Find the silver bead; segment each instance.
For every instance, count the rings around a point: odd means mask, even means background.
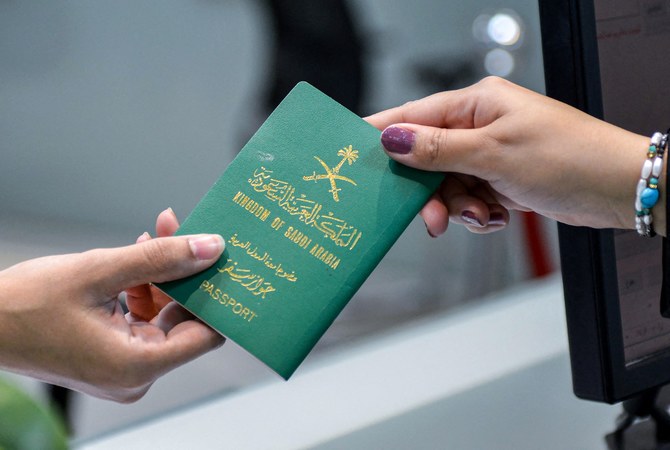
[[[659,145],[661,141],[663,136],[662,133],[658,132],[656,132],[652,135],[651,140],[651,144],[658,146]]]
[[[651,215],[645,215],[644,217],[643,215],[643,220],[646,225],[650,225],[653,221],[653,219]]]
[[[641,178],[646,179],[644,180],[648,179],[651,174],[653,166],[652,160],[647,159],[643,164],[641,172]]]
[[[657,178],[660,177],[662,170],[663,163],[663,159],[659,157],[655,158],[653,164],[652,175]]]

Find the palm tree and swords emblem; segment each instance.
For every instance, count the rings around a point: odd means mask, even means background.
[[[315,170],[312,175],[307,176],[303,176],[303,180],[317,182],[325,179],[329,180],[331,188],[328,192],[332,193],[333,199],[337,202],[339,202],[339,196],[338,192],[342,189],[337,187],[336,181],[338,180],[347,182],[357,186],[356,182],[349,178],[339,174],[340,170],[345,163],[348,163],[350,167],[359,157],[358,150],[353,149],[352,144],[339,150],[337,154],[342,158],[337,165],[331,168],[321,159],[315,155],[314,158],[322,165],[325,170],[324,174],[317,174]]]

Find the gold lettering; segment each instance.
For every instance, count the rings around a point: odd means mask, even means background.
[[[270,215],[270,211],[269,211],[264,207],[240,191],[238,191],[233,197],[233,202],[239,205],[253,215],[259,219],[264,222],[267,220]]]
[[[230,310],[234,314],[248,322],[251,322],[258,315],[253,311],[224,292],[213,283],[205,279],[200,285],[199,289],[208,294],[211,298]]]
[[[286,182],[272,178],[268,180],[271,172],[262,167],[254,172],[254,178],[250,178],[248,182],[256,192],[264,193],[266,198],[274,202],[290,215],[295,216],[306,225],[317,229],[338,246],[354,250],[363,233],[354,226],[336,217],[330,212],[326,215],[321,214],[323,205],[307,198],[304,194],[295,193],[295,188]],[[328,179],[331,184],[331,192],[335,201],[339,201],[338,192],[342,190],[336,186],[336,180],[347,181],[355,185],[354,181],[339,174],[343,162],[353,163],[358,157],[358,151],[351,145],[341,149],[337,154],[343,158],[336,166],[331,168],[321,159],[315,157],[326,170],[327,174],[318,174],[314,172],[310,175],[302,177],[304,180],[317,182],[323,179]],[[276,217],[271,226],[278,230],[284,223]],[[244,207],[250,199],[238,198],[236,202]],[[265,221],[268,216],[256,216]],[[254,202],[248,207],[254,209]],[[302,247],[306,249],[309,243]]]
[[[206,279],[201,285],[201,289],[202,289],[206,292],[211,294],[214,288],[214,286],[210,284]]]
[[[339,266],[340,260],[336,255],[326,250],[325,248],[318,244],[315,244],[312,248],[309,253],[317,259],[327,265],[333,269],[335,269]]]
[[[313,248],[310,250],[310,254],[318,258],[323,251],[324,251],[323,247],[317,244],[315,244]]]
[[[273,229],[278,230],[285,224],[285,221],[284,221],[277,217],[272,221],[271,225]]]
[[[238,263],[229,258],[225,266],[217,269],[219,273],[223,273],[228,275],[232,281],[239,283],[250,292],[257,296],[259,295],[264,299],[266,298],[266,294],[276,291],[270,282],[266,282],[264,277],[253,273],[249,269],[245,269],[238,267]]]
[[[273,262],[272,256],[266,251],[261,251],[257,245],[252,248],[252,241],[240,241],[238,237],[238,233],[234,233],[229,239],[228,242],[231,246],[241,248],[250,257],[260,262],[266,267],[274,272],[275,276],[286,279],[291,282],[298,281],[295,272],[288,272],[282,267],[282,263]],[[233,262],[233,265],[229,264],[218,270],[222,273],[228,273],[233,278],[242,280],[243,276],[235,273],[235,267],[237,263]],[[248,275],[243,278],[249,279]],[[239,269],[241,273],[243,270]]]
[[[312,241],[313,240],[300,231],[290,226],[289,226],[284,234],[284,236],[297,245],[305,250],[309,246]]]

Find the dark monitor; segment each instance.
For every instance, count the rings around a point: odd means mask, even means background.
[[[627,399],[670,382],[670,321],[660,314],[663,273],[661,237],[641,238],[634,232],[615,230],[597,230],[559,224],[559,237],[574,392],[580,398],[613,403]],[[670,126],[670,59],[666,56],[670,47],[670,10],[665,0],[539,0],[547,94],[595,116],[635,132],[647,135]]]

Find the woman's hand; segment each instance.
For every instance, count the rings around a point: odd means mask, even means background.
[[[146,322],[150,321],[159,314],[162,309],[169,304],[173,303],[173,300],[157,288],[148,283],[125,289],[126,297],[126,305],[129,311],[126,316],[129,322]],[[173,235],[179,227],[179,222],[171,207],[158,214],[156,225],[156,237],[168,237]],[[136,242],[137,244],[148,241],[152,237],[146,232],[137,238]]]
[[[203,270],[215,262],[223,251],[224,243],[219,235],[203,235],[150,238],[144,234],[137,244],[121,248],[92,250],[84,253],[46,257],[23,262],[0,272],[0,367],[100,397],[125,402],[137,400],[144,395],[155,380],[167,372],[221,345],[223,338],[147,283],[180,279]],[[161,214],[157,222],[158,236],[169,236],[176,228],[176,219],[170,210]],[[118,296],[124,290],[128,291],[129,315],[124,315]]]
[[[383,131],[382,142],[391,158],[406,165],[426,170],[446,172],[446,177],[442,185],[421,212],[430,234],[436,236],[445,231],[449,220],[466,225],[473,232],[489,232],[502,228],[509,219],[508,210],[533,211],[568,224],[602,228],[608,227],[634,229],[634,205],[636,185],[649,143],[649,138],[629,132],[594,118],[571,107],[498,78],[491,77],[465,89],[441,93],[367,117],[369,122]],[[655,228],[660,233],[665,235],[665,209],[657,206],[654,210]]]

